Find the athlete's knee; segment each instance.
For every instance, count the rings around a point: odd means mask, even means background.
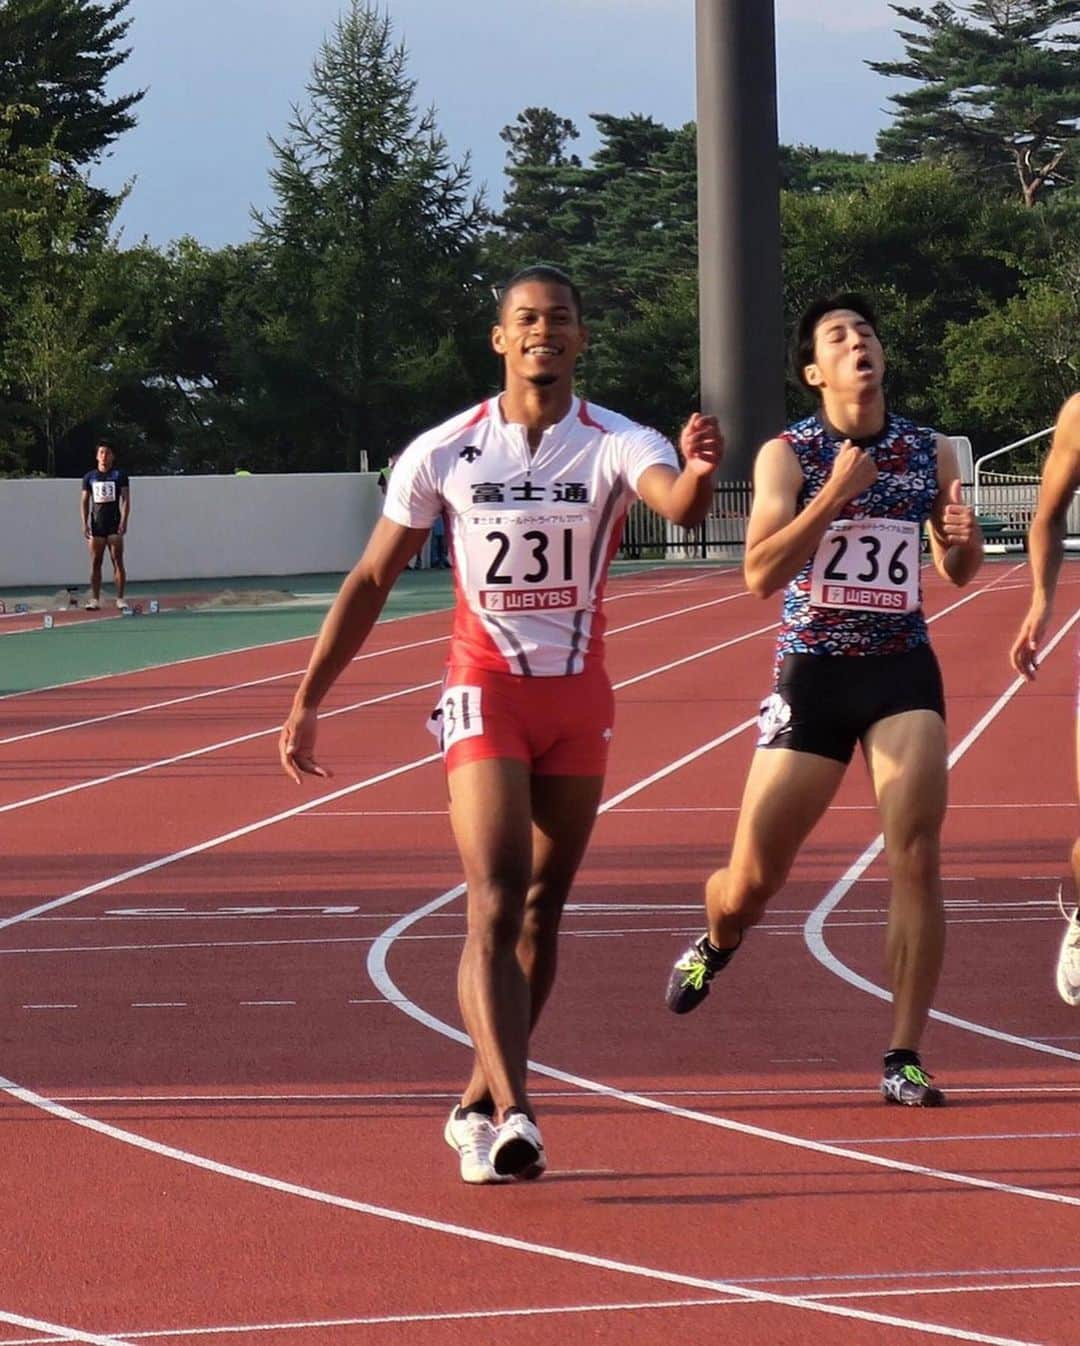
[[[906,829],[900,837],[887,838],[886,850],[889,867],[894,876],[928,884],[935,882],[940,872],[940,828],[932,822],[926,825]]]
[[[524,917],[524,906],[522,895],[511,886],[491,883],[470,887],[468,897],[468,925],[467,940],[475,945],[486,948],[513,949],[521,936]]]
[[[736,918],[744,929],[761,922],[768,903],[782,885],[785,875],[769,871],[766,867],[752,867],[740,867],[718,872],[709,882],[709,894],[714,900],[716,908],[728,917]]]

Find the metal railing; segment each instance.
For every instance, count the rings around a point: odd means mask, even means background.
[[[639,501],[635,502],[628,515],[618,555],[623,559],[653,559],[662,558],[699,559],[716,558],[742,550],[753,490],[749,482],[722,482],[715,487],[711,508],[703,523],[692,529],[683,529],[664,520]]]

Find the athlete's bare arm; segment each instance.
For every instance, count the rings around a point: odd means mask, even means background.
[[[402,570],[423,544],[428,529],[409,529],[382,516],[376,525],[365,551],[343,584],[324,621],[304,675],[279,738],[279,758],[286,773],[299,784],[302,774],[329,775],[314,759],[318,705],[367,638]]]
[[[80,502],[81,524],[83,536],[88,538],[90,534],[89,509],[90,505],[90,492],[85,489],[81,493]]]
[[[120,517],[118,531],[120,535],[124,535],[128,529],[131,509],[131,499],[130,486],[124,488],[120,493]]]
[[[713,497],[713,476],[722,458],[723,438],[715,417],[693,413],[681,431],[679,445],[685,465],[681,473],[662,465],[654,465],[641,474],[636,485],[637,493],[647,505],[663,517],[682,527],[693,527],[702,522],[707,514]]]
[[[747,529],[744,568],[747,585],[756,596],[767,597],[790,582],[816,550],[828,528],[848,502],[868,489],[878,477],[877,469],[870,455],[847,440],[841,445],[825,485],[801,511],[796,512],[803,476],[797,457],[785,439],[769,440],[758,453],[754,470],[754,500]]]
[[[1059,415],[1049,453],[1044,464],[1037,508],[1028,535],[1029,562],[1032,574],[1032,593],[1030,607],[1012,645],[1010,656],[1014,668],[1030,681],[1036,676],[1037,658],[1050,617],[1063,557],[1067,513],[1074,493],[1080,486],[1080,392],[1067,399]]]
[[[973,508],[963,502],[959,470],[954,448],[945,436],[937,435],[938,493],[930,517],[929,538],[934,566],[940,576],[958,586],[966,585],[982,565],[983,558],[983,539]]]

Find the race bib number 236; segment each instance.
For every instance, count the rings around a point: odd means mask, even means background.
[[[919,606],[919,526],[915,521],[887,519],[835,520],[819,545],[814,557],[811,578],[811,604],[818,607],[897,613],[911,612]]]

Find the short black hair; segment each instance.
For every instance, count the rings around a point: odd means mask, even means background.
[[[581,292],[566,272],[555,266],[547,264],[535,264],[521,269],[514,274],[497,290],[498,317],[501,322],[506,296],[518,285],[533,281],[562,285],[570,291],[576,308],[577,318],[581,320],[583,313],[583,304]]]
[[[794,376],[801,385],[808,388],[804,372],[806,366],[814,362],[814,336],[817,325],[827,313],[839,310],[853,311],[870,324],[877,334],[878,320],[872,305],[863,295],[853,292],[841,292],[820,297],[812,302],[803,312],[793,334],[790,349],[790,360]]]

